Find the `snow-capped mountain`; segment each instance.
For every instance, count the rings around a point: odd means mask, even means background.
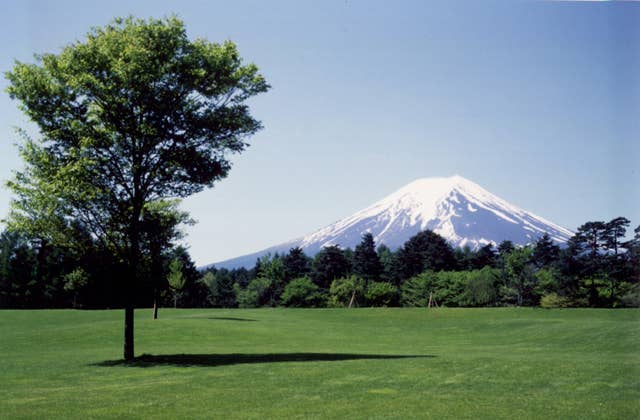
[[[446,178],[428,178],[418,179],[370,206],[348,217],[300,238],[251,254],[213,264],[217,267],[233,268],[253,266],[257,258],[270,253],[287,253],[291,247],[301,247],[307,255],[314,255],[324,246],[334,245],[353,248],[361,241],[362,233],[371,232],[377,244],[383,243],[393,250],[400,247],[412,236],[424,229],[429,229],[441,235],[456,247],[470,246],[473,250],[489,243],[497,244],[506,239],[518,244],[530,243],[547,232],[556,243],[563,244],[572,236],[572,232],[564,228],[509,203],[463,177],[457,175]]]

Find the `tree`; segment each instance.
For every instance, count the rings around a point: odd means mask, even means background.
[[[363,302],[364,295],[366,288],[366,284],[364,280],[352,274],[351,276],[342,278],[337,278],[331,282],[329,290],[329,305],[336,307],[350,307],[354,305],[358,305],[359,302]]]
[[[489,267],[492,268],[496,266],[497,257],[492,244],[490,243],[478,249],[474,256],[472,260],[472,268],[480,270],[485,267]]]
[[[11,97],[20,101],[25,112],[40,128],[41,140],[25,139],[20,152],[27,166],[9,184],[16,195],[10,217],[15,227],[48,232],[52,238],[64,240],[68,219],[82,224],[112,252],[127,263],[129,280],[126,289],[124,359],[134,358],[133,337],[134,290],[140,268],[142,221],[149,204],[172,197],[186,197],[203,189],[226,177],[231,167],[227,154],[243,151],[247,145],[246,139],[262,127],[251,115],[245,101],[255,95],[268,90],[269,86],[253,64],[244,65],[233,43],[214,44],[204,40],[189,41],[182,21],[172,17],[161,20],[118,19],[103,28],[94,28],[83,42],[76,42],[64,48],[60,54],[45,54],[37,57],[38,64],[17,63],[12,71],[6,74],[10,84],[8,90]]]
[[[548,234],[546,233],[535,242],[532,255],[532,262],[539,268],[552,265],[553,263],[557,262],[560,254],[560,250],[559,246],[555,245]]]
[[[629,256],[628,252],[622,253],[619,252],[626,234],[626,228],[630,225],[630,221],[623,217],[617,217],[606,223],[604,235],[605,246],[609,252],[606,256],[606,262],[608,274],[610,293],[609,298],[613,306],[615,299],[619,283],[628,275],[629,270],[627,270],[628,266],[626,262]]]
[[[302,278],[294,279],[285,286],[282,296],[282,305],[290,307],[317,307],[322,306],[325,298],[316,284],[315,284],[309,279],[305,277]]]
[[[532,252],[531,247],[527,247],[517,248],[513,250],[507,255],[505,260],[506,270],[508,274],[508,280],[507,287],[514,292],[514,299],[517,306],[521,306],[524,304],[532,304],[534,299],[534,289],[537,284],[531,259]]]
[[[316,256],[313,262],[312,279],[321,289],[328,289],[334,279],[345,277],[348,273],[350,269],[349,262],[341,249],[336,245],[324,247]]]
[[[288,254],[283,257],[282,261],[284,265],[285,275],[285,281],[288,282],[294,279],[303,277],[309,274],[311,267],[311,259],[305,255],[302,249],[298,247],[295,247],[290,249]]]
[[[436,233],[429,230],[425,230],[415,235],[408,240],[399,251],[398,259],[403,271],[403,278],[407,279],[427,270],[437,271],[454,269],[456,265],[456,261],[454,253],[451,247],[444,238]]]
[[[212,306],[218,308],[232,308],[237,306],[236,293],[233,280],[228,270],[223,269],[215,272],[209,271],[204,274],[201,280],[209,289],[209,300]]]
[[[65,276],[64,290],[68,291],[73,293],[73,308],[75,309],[77,306],[77,298],[81,290],[86,287],[89,282],[89,277],[85,271],[81,268],[77,268]]]
[[[353,273],[368,282],[380,280],[383,269],[379,256],[376,252],[374,239],[371,233],[367,232],[362,236],[362,240],[360,244],[356,246],[354,254],[353,267]]]
[[[167,280],[169,285],[173,292],[174,298],[174,308],[178,307],[177,306],[177,302],[182,293],[186,283],[186,279],[183,273],[184,264],[177,258],[176,258],[171,261],[169,269]]]

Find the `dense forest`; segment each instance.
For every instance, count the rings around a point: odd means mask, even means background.
[[[558,247],[546,234],[530,245],[519,247],[506,240],[495,247],[489,244],[477,250],[452,248],[440,235],[428,230],[416,234],[395,252],[382,244],[377,247],[371,234],[364,234],[361,243],[352,250],[329,245],[311,259],[296,247],[284,255],[271,255],[259,259],[253,268],[198,270],[183,246],[173,246],[159,252],[150,240],[145,248],[143,269],[135,286],[136,306],[151,306],[156,298],[162,307],[261,307],[265,306],[312,307],[385,306],[512,306],[575,307],[640,307],[640,226],[635,228],[632,240],[625,240],[630,221],[625,218],[617,218],[607,222],[589,222],[582,225],[565,247]],[[0,308],[114,308],[123,306],[126,264],[115,259],[87,234],[78,230],[74,242],[84,244],[71,250],[53,246],[45,241],[5,230],[0,236]]]

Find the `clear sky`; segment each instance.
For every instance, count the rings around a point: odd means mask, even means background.
[[[31,62],[34,53],[57,52],[66,44],[81,39],[90,27],[107,24],[115,16],[162,17],[175,13],[185,21],[189,35],[214,41],[233,40],[246,60],[258,64],[273,90],[252,101],[253,113],[266,127],[252,139],[250,149],[235,158],[230,176],[214,188],[186,199],[184,206],[199,223],[187,229],[191,255],[200,265],[238,256],[292,239],[352,214],[416,178],[460,174],[510,202],[573,230],[587,220],[608,220],[619,215],[629,218],[636,227],[640,220],[640,2],[431,1],[204,1],[24,1],[4,2],[0,22],[0,72],[10,70],[14,59]],[[13,126],[33,129],[4,92],[0,96],[0,178],[7,180],[20,165]],[[11,194],[5,189],[0,190],[0,215],[6,215]],[[8,83],[2,78],[2,91]]]

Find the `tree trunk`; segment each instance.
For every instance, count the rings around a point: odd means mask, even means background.
[[[125,317],[124,340],[124,359],[130,361],[134,359],[134,313],[136,288],[139,266],[140,242],[140,217],[142,206],[134,202],[134,209],[130,226],[129,237],[130,241],[129,268],[129,283],[125,289]]]
[[[124,359],[129,361],[134,359],[134,306],[129,303],[125,309],[125,318],[124,341]]]
[[[153,312],[153,318],[154,320],[158,318],[158,306],[157,299],[158,298],[154,297]]]

